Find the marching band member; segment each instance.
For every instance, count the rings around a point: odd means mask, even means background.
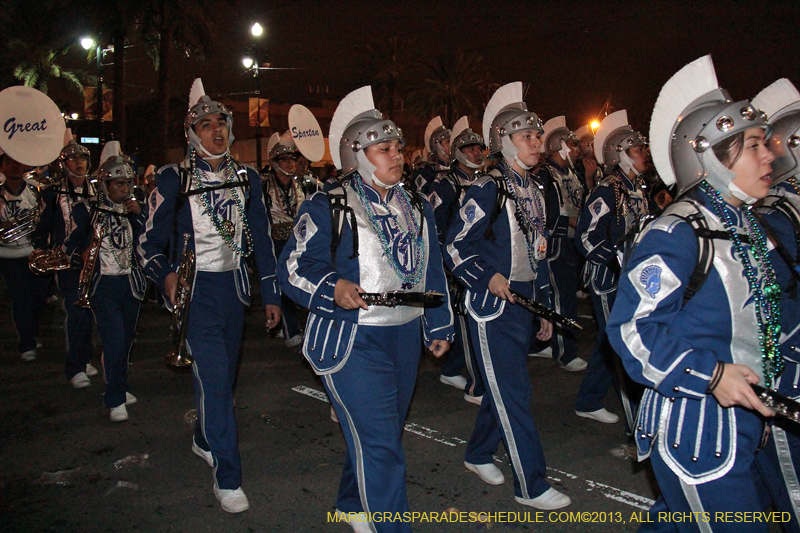
[[[50,248],[59,249],[76,226],[73,216],[73,207],[79,202],[93,198],[98,195],[96,185],[88,178],[90,169],[90,151],[84,146],[76,143],[71,137],[71,132],[67,130],[70,139],[61,151],[59,162],[62,180],[57,185],[44,190],[45,208],[40,224],[50,237]],[[79,260],[73,263],[73,268],[56,272],[56,281],[63,296],[62,306],[65,312],[65,337],[67,353],[64,371],[66,379],[76,388],[83,388],[91,385],[89,377],[97,374],[97,369],[91,364],[92,352],[92,328],[93,318],[91,309],[74,305],[78,298],[78,283],[83,262]]]
[[[480,170],[485,160],[483,153],[485,146],[483,139],[469,127],[468,117],[464,116],[459,119],[454,126],[451,138],[451,152],[453,159],[449,171],[433,183],[429,200],[433,207],[439,241],[442,245],[451,222],[458,211],[467,189],[478,178],[482,175]],[[459,281],[448,275],[448,284],[455,315],[457,320],[455,338],[440,372],[440,381],[465,391],[464,399],[469,402],[480,405],[485,388],[475,361],[474,352],[470,344],[469,335],[465,316],[459,304],[460,296],[463,289]],[[466,367],[467,377],[463,377],[461,373]]]
[[[369,524],[365,513],[409,511],[405,483],[405,464],[401,438],[417,375],[423,340],[438,358],[447,350],[453,335],[453,320],[448,297],[438,308],[369,306],[360,295],[394,290],[448,292],[432,209],[427,202],[400,186],[403,158],[401,151],[404,143],[401,131],[375,108],[370,86],[353,91],[341,101],[332,119],[329,138],[334,162],[346,178],[343,187],[315,195],[301,206],[298,220],[278,264],[281,287],[293,299],[310,310],[303,353],[323,382],[344,434],[348,450],[337,497],[337,511],[356,518],[349,521],[356,531],[409,532],[409,523],[389,522]]]
[[[793,231],[781,239],[787,249],[794,247],[800,240],[800,187],[797,178],[800,168],[800,91],[787,79],[780,79],[759,93],[752,101],[754,107],[766,113],[770,124],[769,146],[776,157],[772,164],[772,185],[769,196],[765,198],[760,209],[771,226],[788,225]],[[800,463],[800,436],[791,428],[784,428],[777,422],[771,427],[772,437],[763,450],[756,454],[756,464],[766,482],[773,500],[779,510],[790,512],[791,522],[783,525],[786,531],[795,533],[800,531],[800,499],[798,467]],[[774,387],[779,393],[796,401],[800,400],[800,322],[798,316],[797,279],[783,286],[781,298],[781,352],[784,359],[785,369],[775,381]],[[796,250],[788,255],[793,258],[795,271],[799,257]],[[785,261],[780,257],[773,262]],[[774,222],[775,216],[783,219]]]
[[[650,130],[653,159],[659,174],[667,185],[677,182],[679,199],[641,232],[621,274],[616,300],[608,321],[608,336],[631,377],[646,387],[634,432],[641,461],[648,456],[662,493],[649,512],[708,514],[712,521],[662,522],[659,531],[727,531],[767,532],[766,523],[720,523],[715,518],[719,512],[758,512],[763,510],[753,460],[765,434],[763,416],[773,416],[749,385],[773,386],[783,366],[780,350],[780,283],[789,269],[769,259],[766,238],[747,205],[769,194],[773,156],[765,141],[765,117],[746,100],[733,102],[726,91],[719,88],[710,55],[686,65],[665,84],[654,107]]]
[[[110,410],[110,419],[115,422],[128,420],[127,406],[138,400],[128,392],[128,372],[129,360],[141,303],[144,296],[146,281],[135,254],[135,239],[139,236],[146,217],[139,202],[132,197],[132,188],[135,175],[130,158],[120,154],[118,141],[110,141],[104,148],[97,174],[103,189],[96,202],[85,199],[72,205],[72,230],[63,245],[65,254],[75,262],[82,259],[91,279],[88,295],[103,345],[102,362],[106,388],[103,398],[104,405]],[[78,292],[76,284],[75,294],[77,300]]]
[[[537,174],[541,183],[545,183],[548,229],[551,235],[548,244],[548,258],[552,301],[555,311],[572,320],[577,320],[577,296],[581,258],[574,244],[575,229],[586,192],[572,167],[580,153],[580,144],[576,136],[567,128],[564,115],[548,120],[544,125],[542,149],[546,156],[545,163],[539,167]],[[584,371],[588,363],[578,356],[574,334],[556,326],[551,341],[552,357],[560,367],[569,371]]]
[[[282,135],[273,134],[269,142],[269,155],[271,170],[263,181],[265,197],[268,203],[273,242],[275,246],[276,255],[280,255],[290,236],[299,207],[305,199],[305,195],[299,183],[294,178],[297,168],[298,150],[289,130]],[[285,294],[281,299],[282,321],[282,330],[286,346],[292,348],[299,346],[303,338],[298,322],[296,305]]]
[[[304,196],[307,197],[321,189],[320,184],[310,169],[310,163],[308,159],[300,153],[296,153],[296,164],[295,179],[300,186]]]
[[[7,231],[25,224],[26,217],[36,218],[43,208],[43,204],[36,188],[26,182],[23,177],[29,167],[18,162],[0,150],[0,170],[6,179],[0,187],[0,273],[5,279],[12,302],[12,316],[15,328],[19,337],[18,351],[23,361],[34,361],[37,356],[37,335],[39,319],[47,293],[47,286],[49,279],[37,278],[28,267],[28,259],[34,248],[32,242],[40,237],[31,232],[18,238],[3,239],[3,234]]]
[[[578,178],[587,192],[591,191],[602,178],[603,174],[598,165],[594,152],[594,136],[589,126],[583,126],[574,132],[580,143],[580,155],[574,163],[574,168]]]
[[[259,274],[262,302],[265,306],[268,327],[277,326],[280,316],[280,296],[275,275],[275,259],[259,176],[255,169],[242,166],[230,156],[232,116],[228,109],[205,94],[201,80],[196,79],[190,93],[190,107],[184,122],[189,154],[182,163],[161,168],[156,177],[156,188],[150,198],[148,220],[138,246],[139,256],[147,276],[158,284],[173,305],[179,280],[176,271],[180,262],[181,241],[188,235],[188,248],[196,257],[196,272],[186,333],[187,346],[194,361],[193,372],[198,416],[191,450],[213,467],[214,492],[224,511],[235,513],[249,509],[249,502],[241,487],[241,466],[233,403],[233,390],[243,330],[244,307],[250,303],[250,286],[246,259],[252,255]],[[168,258],[163,251],[169,246],[172,257]]]
[[[607,116],[596,130],[594,144],[597,161],[606,167],[607,175],[588,196],[581,212],[575,232],[575,246],[586,259],[583,275],[590,292],[598,327],[598,331],[575,405],[576,415],[606,423],[616,423],[620,418],[604,408],[604,400],[612,383],[618,388],[628,425],[632,426],[636,408],[636,399],[626,386],[625,376],[619,367],[617,357],[607,342],[606,324],[616,294],[618,265],[615,247],[648,211],[641,175],[649,166],[646,139],[629,125],[626,110],[621,110]]]
[[[450,160],[451,130],[443,125],[441,118],[437,116],[428,123],[424,135],[425,148],[429,153],[430,161],[426,161],[415,167],[411,180],[416,190],[426,196],[430,194],[431,188],[439,177],[449,170]]]
[[[527,370],[527,353],[532,334],[532,322],[530,313],[515,302],[511,289],[524,297],[549,303],[549,276],[546,259],[547,240],[544,198],[529,172],[539,161],[542,125],[536,114],[529,112],[522,98],[522,82],[515,82],[499,88],[487,104],[483,120],[484,138],[488,138],[490,155],[497,154],[499,161],[491,175],[479,179],[468,189],[461,207],[448,232],[444,257],[448,267],[465,287],[464,301],[468,314],[469,330],[487,392],[484,396],[466,453],[465,466],[491,485],[504,483],[504,475],[492,462],[501,436],[512,462],[516,502],[542,509],[557,509],[570,504],[570,498],[552,488],[547,481],[544,455],[530,409],[532,390]],[[552,323],[542,319],[538,339],[548,341],[552,331]]]

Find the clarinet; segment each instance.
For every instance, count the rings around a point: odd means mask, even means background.
[[[796,423],[800,423],[800,403],[790,398],[780,394],[775,391],[765,388],[755,384],[751,384],[752,389],[755,391],[759,398],[766,406],[775,411],[776,415],[786,418]]]
[[[563,325],[572,328],[583,329],[577,322],[562,315],[542,304],[532,299],[525,297],[514,290],[509,290],[514,297],[516,303],[532,313],[540,316],[550,321],[561,323]]]

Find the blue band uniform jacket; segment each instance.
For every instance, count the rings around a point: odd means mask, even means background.
[[[739,259],[734,257],[731,240],[715,238],[713,263],[707,279],[696,294],[684,305],[683,296],[698,259],[698,241],[691,226],[682,219],[700,209],[712,231],[725,231],[723,225],[706,204],[709,200],[702,191],[693,191],[690,198],[674,203],[641,233],[621,278],[607,328],[609,339],[631,378],[647,387],[641,402],[635,434],[640,461],[649,456],[653,446],[658,446],[659,454],[671,470],[686,484],[695,485],[719,479],[733,467],[736,454],[737,432],[745,432],[758,442],[764,424],[759,415],[739,407],[723,408],[707,390],[717,361],[748,365],[763,380],[755,305]],[[739,233],[744,232],[741,211],[726,205]],[[778,279],[786,279],[789,271],[773,260]],[[747,243],[742,241],[753,265],[757,264]]]
[[[319,375],[334,373],[344,365],[349,355],[359,326],[384,326],[401,325],[421,317],[425,343],[436,339],[452,341],[453,337],[453,319],[431,205],[424,200],[424,275],[415,287],[406,287],[390,266],[365,210],[352,184],[352,179],[361,179],[357,174],[343,184],[348,206],[353,210],[357,227],[358,255],[354,257],[352,218],[345,215],[334,262],[331,251],[332,217],[327,193],[319,192],[312,195],[302,204],[293,232],[282,253],[278,268],[282,288],[290,298],[310,311],[307,323],[302,353]],[[345,310],[334,303],[334,289],[339,278],[352,281],[368,292],[403,290],[415,292],[436,291],[446,296],[441,306],[423,308],[406,306],[393,307],[372,306],[366,311],[362,309]],[[392,221],[389,211],[394,214],[398,223],[404,223],[397,191],[390,188],[384,201],[372,187],[364,183],[363,188],[381,224],[393,238],[392,251],[399,263],[409,266],[412,259],[408,240],[416,236],[410,234],[404,239]],[[419,209],[412,208],[418,224],[421,220]]]
[[[535,271],[530,265],[526,237],[515,216],[515,200],[507,199],[491,227],[492,238],[485,238],[496,206],[499,192],[495,178],[502,177],[502,172],[495,168],[488,176],[480,177],[468,189],[461,207],[451,224],[444,249],[445,261],[451,271],[466,288],[465,297],[467,310],[476,321],[492,320],[501,315],[507,303],[489,292],[488,285],[494,275],[500,273],[511,282],[531,282],[531,292],[522,296],[533,297],[545,305],[550,306],[549,268],[545,260],[546,247],[536,251],[539,255]],[[528,176],[523,177],[508,169],[512,179],[517,180],[518,190],[524,193],[524,201],[544,206],[544,199],[538,185]],[[539,232],[532,228],[531,243],[546,243],[546,231]],[[543,209],[536,215],[544,229],[546,216]]]
[[[197,259],[196,271],[233,272],[239,300],[246,305],[250,305],[250,284],[245,257],[233,251],[216,231],[210,215],[205,212],[201,197],[210,198],[215,213],[221,219],[235,224],[235,240],[243,250],[247,246],[242,222],[232,196],[232,189],[223,189],[179,198],[181,190],[181,169],[186,169],[191,189],[198,188],[197,179],[190,170],[188,158],[179,165],[170,165],[160,168],[156,176],[156,188],[148,198],[149,217],[145,225],[137,250],[146,275],[155,281],[163,292],[165,279],[170,272],[177,272],[180,261],[184,233],[190,235],[188,249],[194,252]],[[246,184],[235,189],[245,207],[254,245],[253,255],[259,276],[263,304],[279,305],[280,294],[275,273],[276,259],[259,175],[254,168],[234,165],[237,175],[232,178]],[[209,164],[200,157],[195,157],[195,164],[206,187],[223,184],[230,178],[227,156],[221,161],[219,172],[213,172]],[[176,203],[180,200],[180,207],[176,214]]]

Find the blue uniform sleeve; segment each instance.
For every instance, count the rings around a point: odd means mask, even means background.
[[[301,204],[293,232],[283,249],[278,264],[277,273],[281,289],[287,296],[313,313],[331,319],[335,318],[334,288],[340,277],[333,266],[331,255],[331,239],[332,229],[331,216],[327,194],[323,193],[316,193]]]
[[[91,232],[93,228],[90,223],[91,215],[88,206],[85,202],[80,202],[73,205],[72,216],[77,227],[67,237],[63,244],[63,249],[65,254],[70,260],[71,264],[79,267],[83,265],[82,255],[83,251],[89,246],[92,236]]]
[[[607,331],[610,343],[620,357],[627,372],[633,380],[656,390],[666,397],[699,399],[705,397],[709,382],[719,358],[713,351],[693,346],[692,339],[686,337],[683,328],[673,326],[676,319],[683,310],[683,296],[698,259],[698,244],[692,228],[685,222],[674,219],[671,223],[655,221],[634,249],[628,264],[620,278],[615,301],[608,320]]]
[[[173,236],[175,211],[180,185],[180,178],[177,166],[169,166],[160,169],[156,175],[156,188],[152,191],[148,203],[148,216],[138,242],[137,251],[140,263],[147,277],[154,281],[163,293],[164,287],[164,281],[169,273],[173,271],[165,252],[169,249]]]
[[[456,191],[449,179],[443,177],[432,186],[429,201],[433,209],[438,242],[443,245],[450,219],[458,207],[458,205],[453,205],[453,202],[457,202]]]
[[[261,181],[259,176],[255,169],[247,167],[247,172],[250,185],[250,199],[247,216],[254,242],[254,249],[255,263],[259,274],[262,300],[264,304],[280,305],[280,291],[278,286],[276,270],[276,259],[274,245],[271,236],[271,231],[269,219],[266,209]]]
[[[490,178],[482,178],[467,190],[463,203],[457,214],[453,219],[444,242],[444,261],[452,273],[467,287],[475,293],[486,291],[490,280],[498,271],[488,262],[478,254],[480,242],[484,240],[486,231],[489,226],[492,213],[495,207],[498,193],[496,183]]]
[[[444,295],[444,301],[439,307],[426,307],[423,321],[425,342],[429,343],[433,340],[444,340],[453,341],[454,335],[454,322],[452,308],[443,265],[441,249],[436,238],[436,230],[434,213],[430,204],[427,201],[423,202],[429,254],[427,263],[425,291],[435,291]]]
[[[607,264],[614,258],[613,249],[615,242],[611,242],[611,225],[613,221],[615,206],[615,195],[612,186],[602,185],[595,188],[589,196],[582,210],[576,227],[575,238],[575,243],[578,250],[588,261],[599,264]]]

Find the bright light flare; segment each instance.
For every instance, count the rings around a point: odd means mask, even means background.
[[[93,39],[89,37],[82,37],[80,41],[81,46],[86,50],[88,50],[95,46],[95,43]]]
[[[595,132],[597,128],[598,128],[600,124],[597,120],[591,122],[590,127],[593,133],[594,132]]]
[[[251,34],[256,37],[262,36],[263,32],[263,27],[257,22],[252,25],[251,30]]]
[[[246,69],[250,69],[253,66],[254,62],[252,58],[248,57],[245,57],[242,59],[242,63]]]

